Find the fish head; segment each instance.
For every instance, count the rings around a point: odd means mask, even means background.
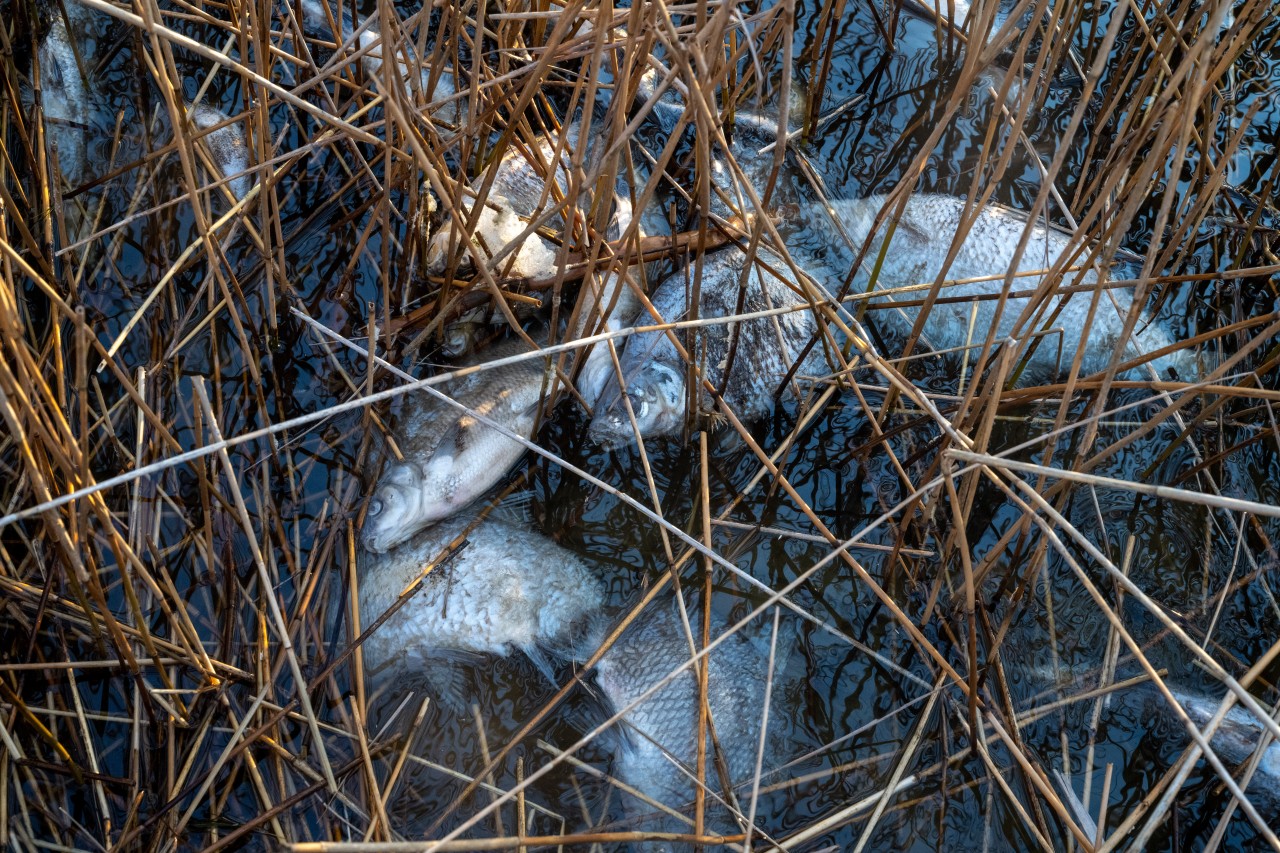
[[[634,416],[640,435],[647,437],[669,434],[679,430],[685,415],[686,397],[684,377],[669,365],[659,362],[648,362],[628,378],[623,394],[607,388],[600,394],[589,432],[594,441],[609,448],[633,442],[635,435],[627,410],[628,402]]]
[[[424,475],[422,466],[409,462],[393,462],[388,465],[369,501],[361,534],[363,546],[372,553],[383,553],[402,543],[428,523],[421,520],[420,508]]]

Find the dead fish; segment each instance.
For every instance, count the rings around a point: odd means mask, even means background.
[[[524,527],[489,517],[469,533],[462,551],[427,574],[419,591],[369,635],[362,646],[366,668],[382,677],[425,677],[453,707],[466,707],[457,664],[480,655],[505,656],[523,651],[555,685],[555,676],[547,655],[570,660],[581,659],[598,645],[596,616],[603,602],[604,588],[596,574],[572,553]],[[398,548],[382,553],[360,552],[359,604],[363,629],[368,629],[475,518],[466,513],[419,532]]]
[[[789,307],[797,310],[766,317],[698,328],[701,345],[698,355],[701,373],[718,391],[739,418],[747,422],[765,415],[772,407],[774,394],[797,360],[805,354],[796,374],[826,373],[825,351],[820,341],[803,354],[820,329],[797,284],[781,277],[789,274],[790,267],[773,251],[760,247],[753,263],[737,246],[704,255],[699,293],[698,318],[715,318]],[[610,447],[634,441],[635,436],[626,407],[629,401],[640,435],[647,437],[676,433],[684,425],[689,394],[686,385],[687,366],[665,331],[651,331],[629,337],[620,356],[623,386],[620,390],[615,375],[600,394],[590,428],[593,440]],[[694,269],[691,264],[662,281],[652,294],[652,304],[663,323],[689,319],[689,289]],[[700,408],[709,411],[713,399],[701,385],[696,392]],[[739,289],[747,266],[746,289],[739,309]],[[736,345],[732,364],[725,363]],[[646,313],[635,322],[650,322]],[[684,332],[674,332],[682,341]]]
[[[1257,749],[1264,731],[1263,724],[1247,709],[1236,704],[1228,711],[1219,727],[1210,741],[1210,745],[1220,757],[1231,763],[1240,764],[1250,759]],[[1275,798],[1280,790],[1280,742],[1273,740],[1264,750],[1256,771],[1262,778],[1255,776],[1249,791],[1265,791]],[[1171,688],[1172,694],[1196,726],[1202,728],[1217,714],[1220,704],[1219,700]]]
[[[690,667],[625,714],[622,735],[615,743],[614,775],[649,798],[677,811],[693,803],[695,794],[699,693],[695,669]],[[708,655],[708,708],[731,784],[737,786],[752,779],[755,771],[768,678],[770,630],[760,630],[769,620],[760,620],[761,626],[732,635]],[[672,602],[651,604],[597,663],[597,683],[616,713],[628,707],[693,655],[677,605]],[[793,631],[781,630],[774,660],[774,696],[780,696],[781,674],[796,642]],[[720,791],[712,744],[708,736],[706,777],[710,790]],[[656,831],[689,831],[689,826],[665,819],[656,826],[647,821],[632,828]],[[627,811],[633,818],[655,813],[653,806],[627,794]],[[774,739],[767,739],[764,770],[774,765],[781,745]],[[713,817],[727,831],[739,831],[724,822],[728,816],[721,807]],[[694,640],[701,638],[700,615],[689,619]]]
[[[560,247],[538,232],[525,233],[530,223],[544,211],[552,208],[570,191],[574,154],[582,124],[574,121],[565,130],[565,144],[558,157],[555,134],[539,136],[536,153],[513,145],[498,162],[490,189],[470,237],[470,249],[459,249],[457,269],[464,275],[474,271],[474,258],[484,259],[496,273],[513,278],[541,278],[555,273]],[[618,274],[592,276],[583,283],[586,298],[577,328],[568,334],[567,341],[592,333],[598,328],[620,330],[637,312],[640,304]],[[466,224],[448,220],[430,240],[424,261],[428,274],[440,275],[447,271],[452,252],[462,246]],[[633,176],[623,169],[611,200],[610,222],[605,237],[616,240],[630,227],[633,216],[630,200],[631,188],[643,180],[643,173]],[[596,400],[605,375],[614,368],[606,347],[596,346],[589,351],[577,385],[590,406]],[[656,214],[641,214],[636,233],[640,238],[669,230]],[[447,330],[445,336],[450,345],[465,346],[473,329]],[[591,187],[584,182],[584,192],[576,206],[583,211],[591,210]],[[563,215],[550,216],[545,226],[561,232],[566,225]],[[464,200],[459,211],[463,217],[472,216],[472,202]],[[472,189],[478,192],[486,179],[482,175],[473,181]],[[495,313],[488,316],[491,323],[503,323],[503,316]],[[592,148],[584,154],[589,165],[596,153]],[[548,181],[554,181],[554,191],[548,191]]]
[[[213,161],[227,181],[228,188],[237,201],[243,200],[250,190],[253,178],[249,170],[249,155],[242,125],[238,122],[232,122],[201,137]],[[203,103],[194,107],[188,106],[190,118],[197,129],[206,130],[228,122],[230,116]]]
[[[451,69],[443,69],[432,82],[431,68],[405,47],[399,47],[395,55],[397,73],[392,79],[403,87],[410,101],[421,104],[438,104],[430,112],[431,116],[450,126],[447,130],[455,130],[465,121],[468,109],[465,99],[455,99],[458,89],[457,80]],[[336,13],[331,6],[326,9],[327,0],[302,0],[303,26],[310,32],[325,35],[332,34],[330,21],[337,21],[342,31],[340,41],[346,43],[354,40],[356,51],[365,51],[360,60],[362,71],[368,79],[378,86],[384,85],[382,36],[372,21],[367,20],[354,27],[351,18],[340,5]]]
[[[1266,730],[1258,718],[1248,709],[1237,704],[1229,710],[1209,741],[1209,745],[1226,765],[1238,765],[1250,760],[1256,752]],[[1122,692],[1116,694],[1114,699],[1139,712],[1134,718],[1144,720],[1148,726],[1161,719],[1166,719],[1178,729],[1185,724],[1175,714],[1166,697],[1148,681]],[[1263,751],[1255,772],[1246,793],[1265,799],[1254,799],[1254,805],[1265,805],[1270,809],[1280,808],[1280,741],[1272,740]],[[1218,712],[1222,699],[1199,693],[1183,685],[1165,682],[1170,694],[1194,725],[1203,730]],[[1035,667],[1032,671],[1036,680],[1053,683],[1063,687],[1092,685],[1093,680],[1069,671],[1054,671],[1046,667]]]
[[[970,15],[971,7],[967,0],[903,0],[901,6],[902,10],[914,16],[930,22],[939,22],[959,32],[963,29]],[[998,11],[992,26],[992,33],[997,31],[1007,16]]]
[[[1045,269],[1053,265],[1073,243],[1069,231],[1029,221],[1025,213],[1001,205],[988,203],[978,214],[946,274],[949,281],[1004,275],[1013,267],[1014,253],[1025,230],[1030,230],[1029,242],[1016,268],[1019,272]],[[909,197],[877,277],[878,289],[933,283],[939,274],[961,222],[966,200],[951,195],[918,193]],[[833,267],[847,266],[855,253],[831,224],[834,216],[857,248],[871,236],[873,220],[887,202],[887,196],[877,195],[861,199],[832,201],[830,213],[819,204],[804,206],[789,227],[788,245],[818,254]],[[1017,319],[1030,302],[1028,297],[1010,298],[997,318],[995,300],[934,304],[922,332],[934,349],[944,350],[973,344],[969,337],[971,311],[976,311],[973,338],[980,344],[989,328],[996,328],[996,341],[1012,336]],[[1050,336],[1038,344],[1026,371],[1033,378],[1053,377],[1067,371],[1079,348],[1092,294],[1083,292],[1063,297],[1051,297],[1042,316],[1049,317],[1061,305],[1052,327],[1065,330],[1062,336]],[[1082,375],[1098,372],[1106,367],[1117,344],[1133,297],[1127,289],[1111,289],[1115,307],[1104,292],[1084,344]],[[1161,323],[1142,318],[1120,357],[1125,360],[1172,345],[1173,339]],[[1197,373],[1192,355],[1181,352],[1160,357],[1150,364],[1163,376],[1172,369],[1185,378]],[[946,297],[1000,294],[1003,278],[945,288],[940,295]],[[855,282],[855,290],[867,282],[888,229],[888,220],[872,238]],[[1035,274],[1014,278],[1012,290],[1033,291],[1043,279]],[[1098,282],[1096,271],[1086,271],[1081,284]],[[909,322],[915,321],[919,308],[903,308]],[[896,311],[880,311],[879,315],[901,320]],[[1065,283],[1074,283],[1075,272],[1066,274]],[[1027,340],[1029,332],[1024,326],[1020,340]],[[832,253],[842,258],[830,261]]]
[[[570,190],[575,167],[573,160],[583,123],[575,121],[563,128],[564,145],[558,145],[559,135],[550,132],[537,138],[535,151],[513,143],[495,165],[491,186],[471,236],[472,251],[459,251],[457,268],[464,273],[474,270],[474,257],[479,257],[508,278],[538,278],[554,273],[558,246],[536,231],[523,236],[531,221],[557,206]],[[428,273],[439,275],[446,271],[453,251],[464,243],[465,222],[448,221],[431,239],[425,260]],[[612,218],[608,230],[611,239],[630,224],[630,207],[620,201],[628,197],[625,181],[610,201]],[[592,186],[583,181],[582,196],[573,203],[583,211],[590,210]],[[546,228],[562,233],[566,220],[558,213],[546,220]],[[591,141],[585,154],[586,172],[594,171],[591,162],[598,152]],[[459,212],[463,217],[473,216],[473,199],[463,198]],[[470,188],[477,194],[486,182],[485,174],[474,178]]]
[[[403,461],[389,460],[373,492],[362,531],[363,547],[374,553],[385,553],[428,525],[456,513],[501,480],[524,453],[524,446],[478,421],[474,416],[421,391],[408,398],[396,426],[396,442],[403,455]],[[436,387],[471,410],[524,437],[531,437],[547,384],[549,364],[546,358],[532,358],[512,364],[476,372]],[[532,351],[523,341],[512,340],[487,349],[483,358],[469,360],[464,367]]]
[[[77,61],[72,39],[78,34],[68,29],[68,19],[54,10],[47,30],[37,49],[40,77],[41,101],[44,116],[49,125],[49,139],[57,149],[58,167],[69,185],[77,185],[86,178],[91,88]],[[68,17],[74,31],[82,24],[83,9],[75,2],[68,4]]]

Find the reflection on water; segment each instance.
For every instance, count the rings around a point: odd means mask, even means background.
[[[795,495],[764,481],[742,496],[761,464],[746,442],[721,432],[711,438],[704,476],[697,440],[647,443],[652,492],[637,448],[601,450],[588,439],[586,414],[566,403],[549,415],[535,438],[540,445],[700,537],[702,478],[715,512],[736,502],[712,543],[742,574],[689,561],[679,579],[695,606],[709,587],[720,616],[737,618],[826,559],[790,598],[807,613],[792,665],[804,674],[781,694],[770,727],[790,767],[767,779],[756,816],[772,838],[783,838],[914,773],[920,782],[891,799],[867,839],[870,849],[1027,849],[1041,832],[1056,847],[1071,837],[1062,815],[1047,812],[1026,823],[1007,795],[1026,803],[1041,795],[1019,770],[1009,744],[989,733],[988,759],[970,753],[966,703],[958,690],[931,696],[942,671],[857,573],[876,579],[926,640],[967,676],[965,572],[975,570],[982,610],[974,631],[984,658],[997,645],[1010,692],[987,700],[1007,733],[1012,719],[1058,698],[1044,671],[1142,673],[1071,563],[1122,618],[1128,635],[1152,666],[1216,700],[1224,691],[1174,636],[1175,627],[1238,676],[1271,648],[1280,615],[1268,574],[1276,562],[1276,522],[1106,487],[1063,490],[1023,475],[1160,608],[1157,616],[1100,569],[1077,541],[1055,550],[1005,493],[981,479],[966,494],[969,567],[955,557],[953,514],[912,506],[869,532],[847,561],[832,558],[806,508],[837,537],[854,536],[938,474],[938,426],[914,412],[869,413],[847,392],[820,411],[778,460]],[[147,400],[174,423],[174,443],[186,450],[213,440],[191,385],[209,379],[220,432],[232,437],[356,399],[367,387],[364,357],[316,336],[290,306],[359,342],[386,309],[420,297],[405,257],[416,200],[384,174],[358,175],[336,149],[307,147],[325,128],[306,112],[278,106],[260,129],[288,162],[277,226],[256,213],[233,220],[195,250],[119,347],[118,364],[148,370]],[[350,643],[349,557],[378,432],[403,404],[371,412],[357,409],[229,448],[247,503],[274,518],[261,543],[307,678],[323,672]],[[142,45],[123,24],[96,16],[88,49],[101,65],[94,130],[122,127],[118,139],[91,141],[98,224],[128,221],[76,251],[78,296],[100,341],[112,342],[228,200],[215,197],[199,218],[184,200],[182,165],[164,151],[172,118],[138,71]],[[1010,404],[988,426],[993,454],[1065,426],[1061,437],[1017,452],[1015,459],[1062,468],[1106,451],[1092,475],[1207,491],[1275,505],[1280,462],[1270,411],[1229,403],[1190,427],[1198,408],[1139,432],[1158,405],[1121,390],[1096,434],[1079,423],[1087,402]],[[209,657],[236,662],[229,714],[199,705],[211,730],[190,776],[208,773],[263,684],[293,677],[247,655],[264,623],[255,556],[238,518],[185,467],[139,482],[128,531],[163,567]],[[961,61],[917,18],[898,19],[891,50],[866,4],[853,4],[838,25],[822,108],[860,99],[799,146],[836,198],[895,187],[937,123]],[[447,811],[475,775],[556,693],[530,660],[517,655],[467,668],[465,688],[477,711],[432,701],[418,724],[423,692],[376,684],[367,728],[381,767],[405,750],[397,735],[414,732],[386,817],[406,837],[450,831],[491,798],[483,789],[458,811]],[[1171,711],[1146,694],[1119,698],[1096,715],[1088,703],[1068,704],[1021,729],[1023,747],[1066,775],[1095,817],[1104,785],[1113,817],[1133,811],[1190,742]],[[531,454],[511,476],[519,514],[598,570],[610,614],[622,614],[671,564],[660,526],[609,492]],[[543,777],[527,791],[528,835],[625,827],[626,806],[599,776],[612,770],[613,731]],[[134,755],[128,746],[139,704],[123,678],[88,671],[76,684],[92,710],[102,775],[145,779],[186,758],[187,728],[168,736],[166,756]],[[609,716],[598,689],[580,685],[503,757],[488,778],[505,791]],[[993,99],[977,90],[922,163],[921,190],[965,195],[981,160]],[[1159,319],[1187,336],[1273,307],[1247,279],[1232,296],[1190,286],[1166,294]],[[1203,844],[1229,798],[1202,765],[1178,799],[1178,820],[1156,831],[1155,846]],[[261,814],[260,780],[245,772],[195,808],[191,829],[208,841]],[[313,691],[331,764],[355,767],[364,747],[349,735],[357,686],[346,664],[334,689]],[[239,79],[190,54],[175,52],[183,96],[237,116],[256,95]],[[173,455],[174,449],[127,414],[117,418],[118,441],[93,448],[93,468],[103,477],[140,465]],[[1228,175],[1240,187],[1261,186],[1275,150],[1276,106],[1262,106]],[[1077,89],[1054,82],[1024,129],[1046,161],[1076,106]],[[1238,231],[1207,228],[1186,237],[1179,270],[1215,270],[1244,251]],[[1249,52],[1239,61],[1233,116],[1243,114],[1280,75],[1278,60]],[[1027,208],[1040,190],[1040,173],[1021,151],[994,190],[996,201]],[[753,439],[770,451],[789,439],[804,406],[792,400],[752,427]],[[956,361],[929,356],[905,370],[920,387],[954,395]],[[862,836],[872,807],[806,840],[810,848],[851,848]],[[1062,193],[1069,199],[1092,174],[1087,137],[1067,150]],[[796,22],[801,71],[810,72],[821,4],[804,4]],[[1148,200],[1125,243],[1135,251],[1160,238],[1157,201]],[[33,675],[21,686],[33,707],[64,687]],[[785,202],[810,192],[797,170],[786,171],[777,195]],[[1258,842],[1256,830],[1237,817],[1224,840],[1231,847]],[[67,795],[76,820],[98,826],[89,794]],[[198,21],[175,15],[170,27],[221,46]],[[511,809],[475,834],[513,834]],[[108,589],[113,610],[134,613],[120,582]],[[110,373],[97,378],[108,406],[123,396]],[[39,634],[38,651],[60,661],[60,643]],[[344,776],[339,789],[359,800],[360,774]],[[306,723],[295,717],[287,736],[306,741]],[[868,386],[864,399],[879,408],[886,395]],[[576,667],[562,662],[554,673],[564,684]],[[370,188],[387,181],[385,206]],[[185,672],[174,689],[200,686]],[[392,211],[396,227],[372,227]],[[332,826],[319,805],[314,825]]]

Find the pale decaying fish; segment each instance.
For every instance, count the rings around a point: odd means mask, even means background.
[[[457,251],[457,270],[463,275],[473,272],[476,257],[484,261],[496,275],[513,278],[543,278],[556,273],[560,248],[537,231],[526,232],[533,220],[562,202],[569,192],[581,122],[574,122],[564,130],[565,144],[557,157],[557,135],[550,134],[539,137],[535,151],[513,145],[497,163],[490,190],[471,233],[470,248],[463,246],[465,224],[448,219],[432,237],[425,256],[426,272],[437,275],[447,271],[452,252]],[[586,297],[577,327],[569,331],[569,340],[599,331],[621,329],[637,312],[639,303],[617,273],[590,276],[583,284]],[[611,206],[606,238],[618,239],[633,223],[629,189],[637,181],[623,170],[612,197],[603,202]],[[577,385],[590,405],[596,398],[607,374],[614,369],[606,347],[596,345],[588,354]],[[642,215],[636,229],[640,238],[665,231],[656,214]],[[467,346],[469,330],[450,327],[444,331],[448,345],[455,349]],[[593,185],[585,180],[580,184],[584,189],[574,205],[585,214],[590,211]],[[547,219],[546,226],[560,232],[566,226],[564,217],[557,213]],[[465,217],[473,216],[474,206],[469,199],[463,201],[458,212]],[[593,171],[594,147],[585,152],[586,171]],[[478,192],[486,181],[484,175],[473,180],[472,189]],[[489,323],[502,323],[502,314],[488,313]]]
[[[1248,708],[1234,704],[1209,740],[1209,745],[1228,768],[1250,761],[1257,752],[1266,730],[1262,723]],[[1181,729],[1185,724],[1170,705],[1167,697],[1148,682],[1114,695],[1117,700],[1124,703],[1128,717],[1144,720],[1144,726],[1154,725],[1157,721]],[[1273,811],[1280,808],[1280,741],[1270,740],[1259,758],[1255,773],[1246,791],[1256,805]],[[1219,710],[1222,698],[1205,695],[1183,685],[1165,682],[1170,694],[1193,724],[1203,731]],[[1052,671],[1045,667],[1036,667],[1033,672],[1037,680],[1053,682],[1062,686],[1079,685],[1074,674]]]
[[[582,125],[578,120],[564,127],[564,146],[558,145],[559,135],[552,132],[538,137],[534,149],[513,143],[495,165],[490,189],[471,236],[472,251],[458,251],[458,269],[464,273],[474,269],[475,256],[508,278],[540,278],[554,273],[558,246],[535,231],[521,237],[532,220],[557,207],[561,209],[572,184],[573,162]],[[426,257],[427,270],[434,275],[446,271],[453,251],[462,245],[466,222],[447,221],[432,238]],[[632,217],[625,184],[621,179],[616,194],[604,202],[610,205],[610,219],[607,236],[611,238],[627,227]],[[585,180],[580,181],[581,197],[569,201],[568,207],[589,210],[593,185]],[[584,174],[591,174],[597,150],[593,136],[585,155]],[[560,233],[566,228],[563,215],[556,213],[546,219],[545,227]],[[473,216],[473,199],[464,196],[458,212],[465,217]],[[478,194],[488,178],[484,174],[473,179],[471,189]]]
[[[1049,269],[1073,245],[1069,232],[1029,221],[1023,212],[990,203],[976,217],[946,275],[949,281],[996,276],[995,280],[966,283],[942,289],[939,297],[966,297],[1000,294],[1023,232],[1030,228],[1030,238],[1017,266],[1018,273]],[[1086,323],[1092,292],[1049,297],[1039,318],[1054,317],[1049,328],[1062,330],[1062,334],[1045,334],[1028,363],[1028,378],[1041,379],[1066,373],[1081,344],[1084,348],[1082,376],[1104,370],[1117,346],[1133,297],[1127,289],[1113,288],[1103,293],[1091,325]],[[935,282],[961,224],[966,200],[943,194],[915,194],[910,197],[894,231],[876,282],[878,290]],[[874,219],[888,199],[877,194],[863,199],[832,201],[830,214],[816,203],[801,210],[789,229],[800,249],[826,255],[827,263],[843,272],[856,253],[834,230],[830,218],[838,220],[856,249],[869,239]],[[998,317],[996,299],[934,304],[922,330],[932,348],[942,350],[982,343],[988,330],[994,327],[997,342],[1012,336],[1020,314],[1032,302],[1029,297],[1009,298]],[[1159,322],[1142,317],[1120,353],[1122,362],[1173,344],[1172,338]],[[1162,377],[1172,369],[1185,379],[1198,371],[1193,355],[1180,351],[1150,362]],[[855,292],[865,288],[888,229],[888,216],[872,241],[853,284]],[[1011,291],[1032,291],[1042,283],[1041,274],[1015,276]],[[1043,318],[1020,329],[1019,341],[1030,341],[1029,335],[1045,327]],[[1096,273],[1089,269],[1079,281],[1086,285],[1099,281]],[[909,321],[915,322],[919,308],[903,308]],[[900,318],[897,311],[878,311],[879,317]],[[1077,272],[1065,273],[1064,284],[1075,283]],[[977,312],[970,336],[971,311]]]
[[[237,201],[244,199],[252,185],[252,176],[249,171],[249,155],[242,124],[238,122],[231,122],[204,135],[202,139],[214,163],[227,181],[227,186]],[[191,121],[199,130],[207,130],[228,122],[228,115],[203,103],[193,108],[189,107]]]
[[[406,48],[399,48],[395,55],[397,74],[390,78],[412,102],[422,105],[435,105],[430,111],[431,117],[447,125],[443,130],[450,134],[465,121],[468,109],[465,99],[454,98],[458,91],[457,80],[451,69],[443,69],[432,82],[431,67]],[[382,36],[372,21],[368,20],[355,27],[341,4],[336,12],[332,6],[326,7],[327,0],[302,0],[302,23],[308,32],[328,35],[332,33],[330,21],[340,22],[342,43],[354,41],[353,50],[364,52],[360,59],[361,68],[367,78],[380,87],[385,85],[383,69],[384,58]]]
[[[815,341],[819,326],[798,284],[780,276],[790,276],[790,267],[775,253],[761,246],[750,263],[745,252],[735,246],[703,255],[698,308],[698,318],[720,318],[784,308],[795,309],[780,314],[705,326],[697,329],[701,347],[690,355],[698,360],[699,371],[719,392],[738,418],[748,422],[769,412],[776,392],[803,353],[804,359],[793,373],[801,376],[827,373],[825,350],[821,341]],[[628,401],[641,437],[675,434],[684,425],[688,400],[687,365],[665,331],[649,331],[629,337],[620,357],[624,385],[620,391],[616,380],[607,382],[598,400],[589,431],[594,441],[610,446],[634,441],[635,435],[627,409]],[[689,319],[693,263],[659,283],[650,301],[664,324]],[[710,411],[713,397],[700,384],[696,396],[700,409]],[[746,287],[738,303],[746,268]],[[635,323],[651,322],[645,313]],[[676,330],[677,339],[685,341],[684,332]]]
[[[1264,732],[1263,724],[1247,709],[1236,704],[1228,712],[1209,743],[1221,759],[1239,765],[1250,759],[1257,750]],[[1280,803],[1280,742],[1272,740],[1262,753],[1250,791],[1264,793],[1270,797],[1273,804]],[[1220,701],[1175,689],[1170,689],[1172,694],[1196,726],[1203,728],[1218,712]]]
[[[70,33],[62,14],[54,12],[48,29],[38,48],[41,96],[44,117],[49,124],[49,139],[57,147],[58,167],[70,185],[74,185],[84,180],[87,163],[86,152],[89,132],[90,88],[77,63]],[[72,26],[81,23],[77,14],[71,14]],[[69,11],[81,8],[75,3],[68,3]]]
[[[404,541],[422,528],[457,512],[501,480],[524,453],[524,446],[481,422],[468,412],[476,412],[524,438],[531,437],[547,386],[548,359],[535,357],[500,367],[475,372],[435,387],[467,408],[467,413],[423,391],[410,396],[397,422],[395,437],[404,461],[389,459],[372,495],[362,531],[363,546],[371,552],[382,553]],[[523,341],[511,340],[487,349],[483,359],[472,359],[464,367],[532,351]]]
[[[622,735],[616,742],[612,773],[620,780],[656,802],[691,816],[695,792],[699,694],[695,669],[691,666],[624,715]],[[708,708],[732,787],[751,781],[755,771],[769,675],[771,620],[759,619],[759,625],[730,636],[708,655]],[[615,713],[630,706],[692,656],[688,637],[675,602],[653,602],[597,663],[597,682]],[[625,794],[627,812],[635,822],[634,830],[689,832],[689,827],[668,817],[645,819],[658,811],[650,804]],[[787,661],[796,643],[794,627],[785,619],[774,658],[773,697],[781,696]],[[711,831],[738,831],[722,805],[709,810]],[[721,792],[712,743],[708,736],[706,777],[709,790]],[[767,738],[762,770],[767,772],[777,764],[778,739]],[[701,639],[700,616],[689,619],[694,641]],[[715,804],[716,797],[708,796],[707,804]]]
[[[554,685],[555,679],[548,656],[570,660],[582,659],[598,645],[596,629],[604,591],[595,573],[572,553],[526,528],[490,517],[469,533],[462,551],[427,574],[419,591],[368,636],[362,647],[366,669],[379,677],[424,678],[454,707],[465,706],[458,663],[480,654],[504,656],[520,651],[528,655]],[[359,603],[363,630],[368,630],[475,519],[469,512],[421,531],[399,547],[380,555],[361,551],[359,567]]]

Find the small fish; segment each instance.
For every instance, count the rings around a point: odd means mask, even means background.
[[[614,757],[614,775],[649,798],[677,811],[694,803],[695,791],[699,695],[695,668],[690,667],[624,715],[624,736],[618,739]],[[756,764],[768,676],[770,633],[763,618],[759,627],[732,635],[708,655],[708,708],[732,786],[752,780]],[[692,656],[687,634],[675,603],[651,604],[597,663],[597,684],[616,712],[628,707]],[[795,644],[795,633],[782,629],[774,659],[774,696],[780,695],[780,676]],[[708,737],[706,780],[711,791],[721,791],[711,741]],[[652,805],[628,796],[628,813],[634,817],[655,813]],[[643,828],[653,831],[690,831],[687,825],[663,820],[658,827],[646,822]],[[776,765],[777,741],[767,739],[764,770]],[[701,637],[700,617],[689,618],[695,642]]]
[[[239,122],[233,122],[202,137],[214,163],[228,181],[227,186],[237,201],[243,200],[251,188],[253,178],[249,170],[249,155],[242,126]],[[189,107],[191,121],[199,130],[206,130],[227,122],[229,118],[226,114],[210,106],[202,104],[193,108]]]
[[[798,286],[780,277],[791,269],[773,251],[760,247],[753,264],[737,246],[704,255],[697,317],[717,318],[787,307],[797,308],[789,313],[699,328],[699,369],[742,421],[757,419],[771,410],[773,396],[797,359],[818,333],[818,324]],[[628,400],[641,436],[647,437],[676,433],[684,424],[689,393],[686,384],[687,366],[665,331],[653,331],[634,335],[626,341],[620,360],[625,388],[620,390],[615,377],[601,392],[589,430],[594,441],[613,447],[636,439],[626,407]],[[691,263],[657,285],[651,301],[663,323],[689,319],[689,289],[694,267]],[[796,374],[826,373],[826,361],[822,342],[816,342],[797,369]],[[713,404],[710,394],[698,387],[699,408],[709,410]],[[738,308],[740,284],[747,266],[746,292]],[[725,364],[737,342],[732,365]],[[644,313],[635,322],[650,322]],[[685,332],[674,332],[683,343]]]
[[[1004,275],[1012,268],[1015,251],[1025,231],[1030,230],[1029,242],[1017,266],[1018,272],[1047,269],[1073,244],[1069,231],[1029,222],[1025,213],[996,204],[987,204],[977,215],[946,274],[949,281]],[[966,200],[948,195],[919,193],[910,196],[894,232],[876,283],[880,289],[931,283],[937,278],[960,226]],[[787,244],[800,251],[811,253],[838,269],[846,268],[856,254],[833,227],[832,217],[838,220],[856,248],[868,240],[876,214],[887,204],[887,196],[876,195],[861,199],[832,201],[830,214],[819,204],[803,206],[788,227]],[[1020,314],[1031,304],[1029,297],[1009,298],[998,318],[996,300],[935,304],[922,329],[933,349],[944,350],[982,342],[989,328],[996,328],[996,342],[1011,336]],[[1064,297],[1052,296],[1040,316],[1048,318],[1061,306],[1051,328],[1064,330],[1062,335],[1045,335],[1029,361],[1027,374],[1037,379],[1066,373],[1080,345],[1092,293],[1082,292]],[[1133,302],[1128,289],[1112,289],[1103,294],[1085,342],[1082,376],[1106,368],[1123,328],[1124,316]],[[1160,323],[1140,317],[1133,336],[1127,341],[1120,359],[1128,360],[1173,344],[1172,337]],[[1173,370],[1184,377],[1197,375],[1193,356],[1181,351],[1155,359],[1151,365],[1163,376]],[[1001,293],[1002,279],[950,286],[939,293],[943,298]],[[872,240],[855,281],[855,290],[865,288],[888,228],[888,218]],[[1035,274],[1014,278],[1013,291],[1033,291],[1043,279]],[[1022,328],[1020,342],[1045,325],[1042,320]],[[1082,285],[1099,281],[1091,269],[1081,279]],[[909,322],[915,321],[919,308],[903,308]],[[879,311],[878,316],[900,319],[897,311]],[[1077,273],[1066,273],[1064,282],[1073,285]],[[970,311],[977,311],[970,340]]]
[[[523,651],[555,685],[555,677],[546,655],[571,660],[582,659],[599,644],[596,631],[604,590],[595,573],[572,553],[531,530],[490,517],[471,531],[461,552],[427,574],[420,590],[368,636],[362,647],[366,669],[380,676],[424,676],[453,707],[466,707],[457,664],[480,655],[504,656]],[[368,630],[433,560],[438,558],[475,518],[466,513],[419,532],[400,547],[385,553],[359,553],[359,602],[362,628]]]
[[[389,460],[371,497],[362,532],[363,547],[374,553],[386,552],[430,524],[454,514],[499,482],[524,453],[524,446],[424,391],[411,395],[397,423],[396,442],[404,457],[403,461]],[[549,364],[546,358],[532,358],[518,363],[476,372],[436,387],[472,411],[501,424],[517,435],[530,438],[547,385]],[[463,367],[532,351],[522,340],[501,343],[484,352],[484,359],[471,359]]]

